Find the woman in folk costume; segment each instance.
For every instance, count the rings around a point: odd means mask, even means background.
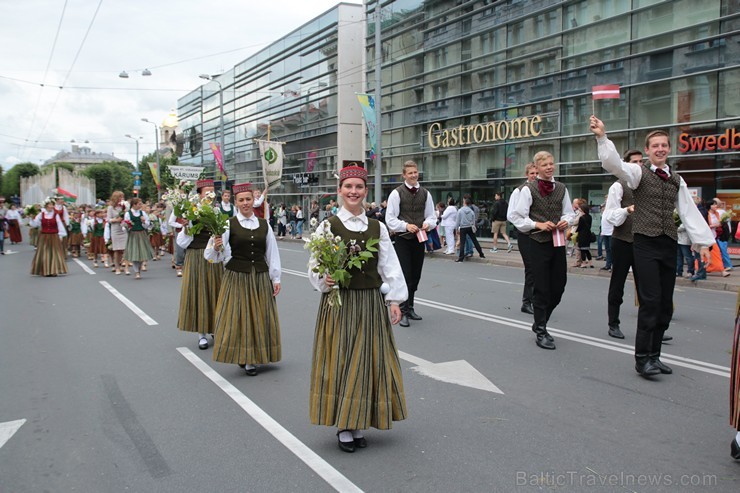
[[[40,234],[40,228],[38,225],[34,225],[33,222],[34,217],[29,217],[29,243],[36,249],[38,245],[38,241]],[[41,208],[43,211],[43,204]]]
[[[276,239],[267,221],[256,216],[253,210],[254,195],[250,182],[233,186],[237,210],[236,215],[229,219],[229,227],[222,237],[212,237],[204,253],[206,259],[210,262],[225,262],[225,268],[216,309],[213,360],[225,363],[237,364],[246,370],[247,376],[257,375],[257,365],[281,361],[280,327],[277,306],[275,298],[280,291],[281,264]]]
[[[14,203],[11,203],[9,209],[6,213],[5,218],[7,222],[9,235],[11,244],[18,244],[22,242],[22,236],[20,226],[20,222],[22,217],[20,212]]]
[[[54,209],[54,199],[48,197],[44,203],[44,209],[31,222],[32,226],[41,228],[37,248],[32,263],[31,275],[36,275],[48,277],[54,277],[60,274],[67,274],[67,269],[65,259],[65,254],[62,245],[61,238],[66,237],[66,232],[63,221]]]
[[[149,241],[147,229],[150,227],[150,222],[146,213],[141,210],[142,202],[140,198],[132,198],[130,202],[130,209],[124,214],[124,224],[128,225],[128,234],[127,243],[124,256],[127,260],[133,263],[133,269],[137,280],[141,278],[142,263],[152,259],[153,255],[152,249]]]
[[[107,268],[108,250],[106,246],[105,232],[107,224],[105,218],[106,214],[106,210],[102,209],[97,209],[96,211],[90,227],[90,244],[88,252],[93,261],[93,265],[96,269],[99,266],[98,261],[98,257],[100,254]],[[116,275],[120,275],[120,271],[118,271]]]
[[[83,221],[84,226],[85,226],[84,230],[85,240],[84,240],[87,245],[86,251],[88,260],[93,260],[92,247],[92,233],[95,222],[95,215],[96,211],[92,208],[88,208],[86,212],[85,217]]]
[[[114,270],[117,275],[121,273],[122,262],[123,262],[126,275],[129,274],[127,265],[123,259],[123,255],[126,247],[128,235],[127,231],[121,226],[124,219],[124,215],[129,207],[125,201],[123,192],[119,191],[114,191],[111,196],[110,205],[107,210],[107,220],[110,230],[111,249],[113,257]],[[107,262],[105,267],[108,267]]]
[[[163,245],[162,221],[161,220],[160,211],[155,208],[149,216],[151,227],[149,234],[149,240],[153,251],[154,261],[160,260],[162,254],[161,249]]]
[[[62,238],[62,246],[65,258],[65,260],[68,254],[69,243],[68,228],[70,220],[69,212],[65,204],[64,197],[58,194],[54,197],[55,203],[54,210],[60,218],[65,228],[67,235]]]
[[[189,222],[179,217],[177,221],[186,224],[177,235],[177,244],[186,251],[183,269],[183,277],[177,326],[182,331],[199,333],[198,349],[207,349],[208,345],[207,334],[213,335],[214,331],[215,314],[223,271],[223,264],[208,262],[204,257],[204,251],[210,238],[209,233],[205,227],[194,237],[189,235]],[[202,200],[207,192],[214,192],[214,181],[209,179],[196,181],[196,188]]]
[[[367,192],[366,184],[367,174],[365,169],[350,165],[341,170],[338,194],[343,200],[343,205],[336,215],[322,222],[317,229],[317,235],[328,230],[346,240],[355,240],[357,245],[362,245],[373,237],[379,239],[378,250],[361,270],[351,269],[350,287],[341,289],[342,305],[333,307],[329,305],[329,293],[336,282],[329,276],[321,277],[313,269],[318,265],[313,255],[309,262],[309,278],[312,285],[322,293],[315,330],[310,393],[310,417],[312,424],[337,427],[338,444],[341,451],[350,452],[368,446],[363,431],[370,427],[386,430],[392,428],[392,422],[405,419],[407,414],[400,363],[391,327],[401,319],[400,303],[407,299],[408,293],[402,270],[385,225],[366,216],[363,205]]]
[[[72,214],[68,228],[69,240],[68,244],[72,255],[75,259],[80,256],[81,248],[84,236],[83,229],[85,229],[81,219],[80,212],[76,211]]]
[[[234,216],[235,212],[233,204],[231,202],[231,191],[225,189],[222,193],[221,200],[218,206],[218,208],[222,213],[227,215],[230,218]]]

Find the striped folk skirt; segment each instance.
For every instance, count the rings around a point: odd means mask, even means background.
[[[69,236],[69,245],[77,247],[82,245],[83,239],[84,238],[82,233],[70,233]]]
[[[12,219],[8,221],[8,231],[10,238],[11,243],[22,243],[22,236],[20,227],[18,219]]]
[[[132,262],[147,261],[153,259],[153,252],[149,240],[147,231],[131,231],[128,235],[124,256],[125,259]]]
[[[52,276],[60,274],[66,274],[67,270],[64,251],[62,246],[62,242],[56,233],[51,233],[47,234],[39,234],[37,249],[32,262],[31,275],[46,276]]]
[[[213,361],[234,364],[265,364],[281,360],[281,339],[276,300],[273,294],[273,286],[268,272],[250,274],[226,269],[223,276],[216,310],[213,355]]]
[[[149,239],[151,247],[154,249],[157,249],[163,246],[163,235],[160,233],[156,232],[152,234],[151,234]]]
[[[38,239],[40,235],[40,228],[36,227],[37,228],[30,228],[29,231],[29,240],[31,245],[35,247],[39,246],[38,245]]]
[[[389,317],[382,295],[378,289],[351,290],[342,289],[342,307],[332,308],[328,305],[326,293],[322,295],[318,313],[315,334],[310,389],[310,419],[313,424],[337,427],[341,429],[390,429],[393,421],[404,420],[407,415],[401,368]]]
[[[730,385],[730,423],[736,431],[740,431],[740,294],[739,292],[736,310],[736,316],[732,349]]]
[[[203,257],[204,249],[187,249],[184,263],[180,302],[177,326],[181,331],[203,333],[214,333],[216,310],[222,277],[224,269],[222,263],[210,263]]]

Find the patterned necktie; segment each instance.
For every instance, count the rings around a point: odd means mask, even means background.
[[[553,191],[554,187],[554,182],[538,179],[538,188],[541,196],[544,197],[548,196]]]
[[[657,176],[659,176],[663,181],[667,181],[669,178],[669,176],[666,171],[660,168],[656,168],[655,172]]]

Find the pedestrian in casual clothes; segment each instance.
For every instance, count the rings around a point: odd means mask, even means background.
[[[463,262],[465,258],[464,246],[467,238],[470,238],[475,248],[479,254],[480,258],[485,258],[483,252],[475,234],[475,214],[471,208],[472,201],[468,196],[464,200],[463,205],[457,213],[456,226],[459,232],[460,238],[460,251],[458,259],[454,262]]]
[[[507,244],[507,253],[512,251],[512,245],[506,229],[507,221],[508,204],[501,193],[495,193],[495,201],[492,208],[492,222],[493,244],[492,252],[498,252],[497,244],[499,235],[500,233]]]

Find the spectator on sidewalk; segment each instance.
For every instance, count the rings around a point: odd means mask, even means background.
[[[507,244],[507,253],[512,250],[512,245],[506,230],[507,222],[508,203],[504,199],[502,193],[496,193],[491,215],[492,219],[493,247],[490,251],[494,253],[498,251],[497,244],[499,234],[502,235]]]

